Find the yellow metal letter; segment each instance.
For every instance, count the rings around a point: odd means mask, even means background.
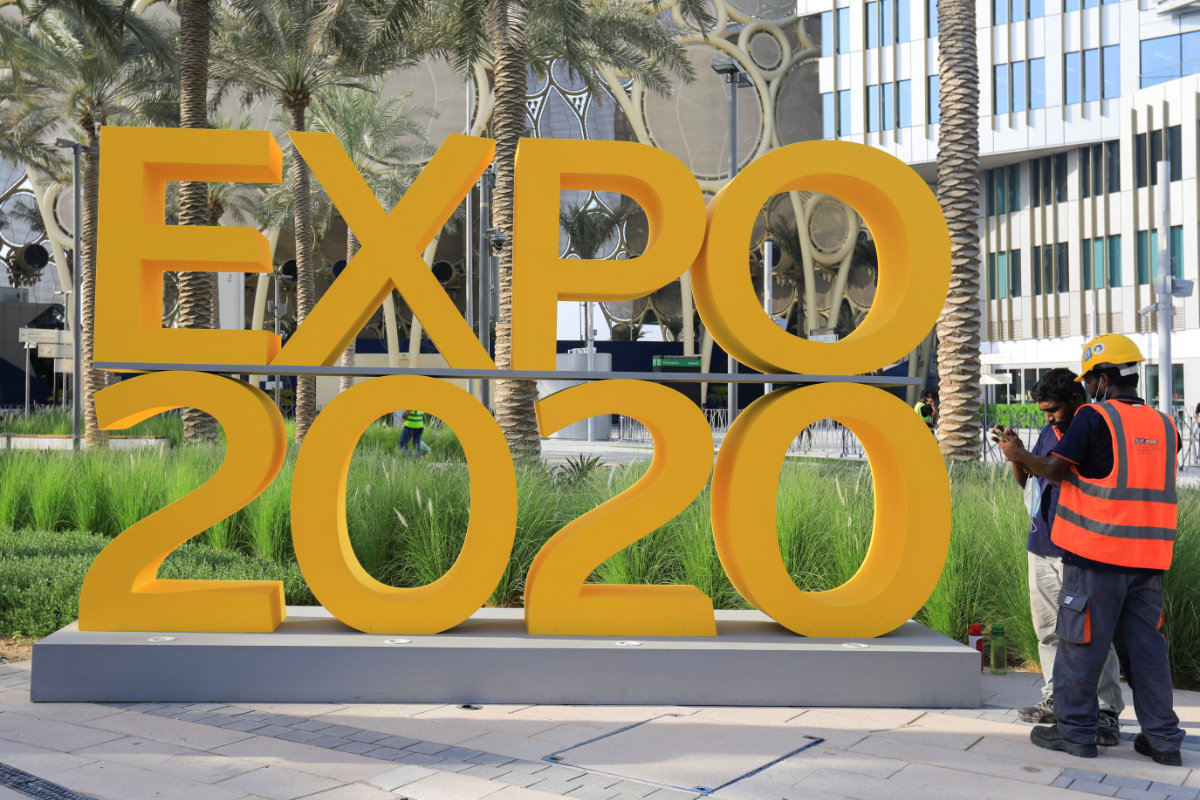
[[[938,202],[924,181],[904,163],[876,148],[845,142],[803,142],[776,149],[754,161],[709,202],[706,244],[692,271],[696,307],[715,340],[739,361],[762,373],[863,374],[905,357],[928,334],[944,304],[949,285],[950,267],[949,233]],[[851,205],[865,220],[876,242],[879,263],[878,285],[872,307],[858,328],[838,343],[811,342],[783,331],[765,314],[746,269],[746,249],[758,211],[770,196],[796,189],[828,193]]]
[[[130,361],[207,364],[267,364],[279,350],[279,337],[267,331],[162,329],[163,271],[245,272],[271,272],[271,259],[267,239],[251,227],[164,225],[166,182],[179,180],[257,183],[277,183],[281,178],[281,152],[273,137],[266,131],[201,130],[105,127],[101,162],[99,200],[100,212],[97,259],[94,358],[99,361]]]
[[[316,418],[299,453],[293,475],[291,513],[294,546],[297,560],[314,595],[339,620],[364,632],[428,634],[446,630],[469,618],[489,597],[506,569],[515,536],[517,503],[514,466],[502,433],[487,410],[473,397],[449,383],[423,376],[389,376],[374,378],[339,394]],[[345,513],[347,480],[351,458],[360,436],[375,419],[398,408],[420,408],[435,414],[451,426],[465,450],[470,478],[470,516],[461,552],[449,571],[431,584],[413,588],[392,587],[378,581],[363,569],[352,550]]]
[[[776,391],[753,402],[734,422],[721,446],[714,471],[712,490],[712,523],[718,555],[730,580],[743,596],[782,625],[803,636],[875,637],[895,630],[919,610],[932,593],[943,568],[950,540],[950,484],[935,440],[912,410],[891,393],[861,384],[826,384]],[[862,566],[845,584],[824,592],[802,592],[791,579],[780,552],[776,512],[778,481],[789,442],[807,425],[827,416],[845,424],[863,442],[874,479],[874,518],[871,542]]]
[[[512,300],[512,369],[555,370],[556,300],[620,301],[647,295],[684,273],[699,250],[704,230],[703,198],[698,184],[683,163],[663,150],[632,142],[535,139],[529,138],[519,141],[515,165]],[[627,260],[559,259],[560,202],[562,190],[588,190],[617,192],[637,202],[646,214],[650,234],[646,251]]]
[[[305,132],[290,134],[295,145],[361,243],[361,248],[293,335],[274,363],[280,365],[332,365],[391,291],[397,288],[452,367],[495,369],[495,365],[422,258],[422,252],[458,206],[492,159],[494,140],[452,134],[447,139],[394,208],[386,213],[332,133]]]
[[[227,445],[224,459],[214,476],[190,494],[141,520],[111,541],[94,560],[80,592],[80,630],[255,632],[273,632],[285,616],[283,585],[280,581],[159,580],[155,577],[164,559],[184,542],[247,505],[271,483],[282,465],[286,447],[284,419],[271,399],[254,386],[212,374],[188,372],[158,372],[131,378],[95,394],[96,411],[103,429],[124,429],[165,411],[186,406],[200,409],[214,416],[225,430]]]
[[[687,507],[703,489],[711,470],[713,447],[711,428],[701,411],[684,394],[655,383],[624,380],[608,380],[569,388],[538,401],[536,408],[541,434],[547,435],[581,419],[617,411],[642,421],[653,437],[654,455],[648,472],[630,488],[562,528],[541,548],[530,569],[526,584],[526,618],[529,634],[670,636],[714,636],[716,631],[711,599],[695,586],[607,585],[589,584],[584,581],[601,562],[668,522]]]

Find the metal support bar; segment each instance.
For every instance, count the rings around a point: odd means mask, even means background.
[[[624,379],[649,381],[762,383],[767,382],[790,385],[845,382],[879,386],[903,386],[920,384],[921,378],[863,375],[724,373],[603,372],[544,370],[508,370],[473,368],[413,368],[270,365],[170,363],[158,362],[126,362],[107,361],[94,363],[97,369],[139,372],[170,371],[188,371],[216,373],[372,377],[390,375],[422,375],[436,378],[453,379],[477,378],[484,380],[554,380],[587,381]]]

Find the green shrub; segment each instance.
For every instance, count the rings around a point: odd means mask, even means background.
[[[0,636],[44,637],[78,618],[79,594],[86,574],[96,556],[109,540],[106,536],[76,531],[50,532],[22,531],[0,531]],[[218,552],[200,545],[186,545],[170,555],[159,572],[159,577],[167,579],[258,580],[283,580],[286,602],[295,605],[315,604],[315,600],[305,584],[295,563],[283,564],[251,558],[230,552]]]

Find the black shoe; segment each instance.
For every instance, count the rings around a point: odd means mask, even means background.
[[[1030,739],[1036,745],[1045,749],[1065,752],[1078,757],[1089,758],[1095,758],[1099,754],[1095,743],[1086,744],[1073,742],[1063,737],[1057,726],[1038,726],[1031,730]]]
[[[1115,746],[1120,743],[1120,726],[1118,714],[1110,710],[1100,710],[1098,721],[1099,725],[1096,737],[1096,745],[1108,747]]]
[[[1134,748],[1140,754],[1151,757],[1158,764],[1174,766],[1182,766],[1181,754],[1179,750],[1169,751],[1158,751],[1154,749],[1147,738],[1144,733],[1139,733],[1134,741]]]
[[[1053,723],[1057,721],[1054,712],[1053,697],[1049,697],[1044,699],[1036,705],[1019,709],[1017,713],[1019,719],[1026,722],[1039,723]]]

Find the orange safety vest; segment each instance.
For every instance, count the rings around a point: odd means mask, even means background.
[[[1056,519],[1051,532],[1052,542],[1074,554],[1101,563],[1138,568],[1166,569],[1170,566],[1177,519],[1176,490],[1176,428],[1170,417],[1147,405],[1108,401],[1092,406],[1107,423],[1114,445],[1114,467],[1106,477],[1096,479],[1081,477],[1076,466],[1062,479]]]

